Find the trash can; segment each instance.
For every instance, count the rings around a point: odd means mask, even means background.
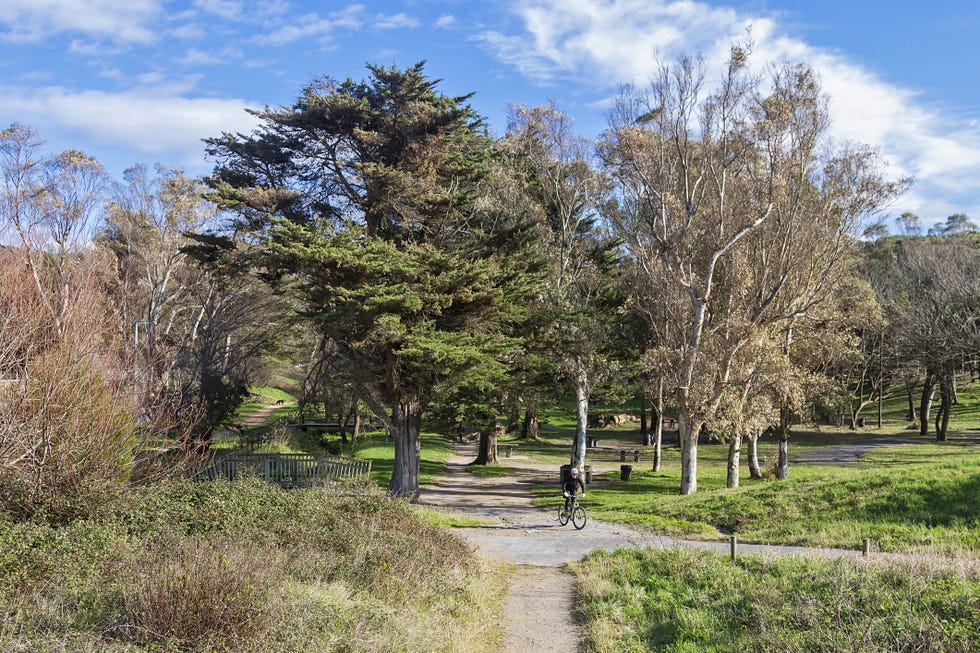
[[[621,481],[629,481],[632,470],[632,465],[621,465]]]
[[[592,470],[591,465],[584,465],[584,474],[585,476],[584,481],[586,485],[591,484],[592,480]]]
[[[651,446],[652,444],[652,435],[648,433],[643,435],[643,442],[644,446]]]
[[[864,428],[866,424],[866,418],[862,417],[858,417],[857,420],[857,427],[862,428]]]

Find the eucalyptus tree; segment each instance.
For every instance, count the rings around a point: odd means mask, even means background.
[[[590,392],[614,371],[615,364],[607,344],[611,339],[611,325],[618,308],[619,294],[615,285],[617,242],[604,230],[600,210],[608,192],[608,182],[592,164],[592,144],[574,133],[571,119],[553,104],[535,107],[517,106],[512,108],[506,143],[508,153],[525,172],[528,192],[539,208],[540,252],[546,263],[546,273],[539,291],[536,310],[545,316],[545,332],[538,342],[545,353],[555,361],[559,375],[570,382],[575,394],[577,422],[571,457],[572,465],[582,466],[584,462]]]
[[[646,92],[629,88],[621,99],[602,148],[607,168],[617,181],[622,204],[615,227],[647,277],[638,289],[648,301],[660,296],[675,327],[671,340],[653,343],[671,363],[671,383],[678,414],[682,454],[681,494],[697,491],[697,439],[703,425],[714,416],[733,380],[740,352],[758,337],[759,328],[781,325],[783,347],[791,348],[793,327],[834,291],[836,281],[845,273],[857,222],[902,188],[882,180],[873,150],[851,147],[828,150],[824,139],[827,123],[826,102],[814,72],[805,66],[787,64],[773,70],[766,81],[749,73],[747,51],[735,46],[717,85],[705,94],[705,66],[700,59],[682,58],[675,66],[665,65]],[[780,457],[786,459],[789,420],[781,420]]]
[[[244,397],[247,384],[256,378],[262,356],[269,347],[276,321],[271,312],[273,297],[263,284],[248,280],[245,261],[232,262],[230,242],[195,239],[192,234],[215,224],[215,206],[203,199],[204,185],[179,170],[158,165],[153,173],[142,163],[127,169],[107,208],[104,229],[96,241],[116,257],[116,278],[113,287],[119,319],[119,331],[131,349],[133,387],[147,414],[166,412],[186,416],[199,443],[207,442],[214,428],[231,415]]]
[[[395,465],[389,489],[394,495],[414,497],[418,491],[421,419],[428,405],[445,385],[490,386],[505,370],[504,357],[516,346],[508,331],[523,317],[529,257],[521,253],[527,234],[484,193],[494,150],[481,121],[468,104],[468,96],[444,96],[420,64],[406,70],[369,66],[370,77],[364,81],[320,79],[307,86],[292,105],[255,112],[260,124],[252,134],[226,134],[208,141],[208,152],[218,163],[209,181],[212,199],[236,215],[235,228],[250,233],[262,249],[267,272],[299,297],[312,324],[331,344],[336,368],[348,377],[365,403],[390,430],[395,444]]]

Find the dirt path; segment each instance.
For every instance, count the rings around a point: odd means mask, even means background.
[[[556,512],[559,500],[558,479],[559,470],[553,465],[532,464],[520,455],[505,461],[507,465],[518,468],[514,475],[502,477],[479,477],[466,472],[466,464],[475,459],[476,449],[471,445],[458,447],[449,464],[449,475],[435,484],[422,487],[420,503],[458,510],[468,516],[485,518],[489,524],[483,527],[455,529],[455,533],[473,545],[481,555],[518,565],[507,593],[501,627],[506,635],[506,650],[516,653],[578,650],[581,634],[572,617],[573,578],[560,568],[568,562],[576,561],[599,549],[611,551],[621,548],[700,548],[728,554],[729,542],[682,541],[638,531],[625,526],[590,519],[586,527],[578,532],[570,525],[558,525]],[[815,555],[850,558],[861,554],[856,551],[750,545],[739,544],[739,552],[778,555]],[[555,510],[535,508],[532,504],[532,484],[549,483],[555,484]],[[592,463],[595,475],[618,467],[619,463]],[[589,489],[601,492],[602,482],[597,482]]]

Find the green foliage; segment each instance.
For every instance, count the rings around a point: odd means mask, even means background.
[[[870,563],[854,560],[741,557],[735,564],[713,553],[677,551],[622,551],[612,554],[600,552],[571,567],[578,578],[580,611],[584,617],[587,636],[585,650],[593,652],[686,651],[710,652],[747,651],[918,651],[967,653],[980,637],[980,570],[975,566],[936,565],[925,559],[906,564]]]

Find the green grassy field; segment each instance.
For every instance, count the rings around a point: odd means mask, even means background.
[[[735,562],[708,552],[677,550],[633,551],[599,552],[570,567],[577,580],[577,609],[585,631],[584,650],[593,653],[687,652],[708,653],[791,651],[918,651],[934,653],[971,653],[980,639],[980,569],[975,565],[937,565],[926,559],[901,562],[742,556]]]

